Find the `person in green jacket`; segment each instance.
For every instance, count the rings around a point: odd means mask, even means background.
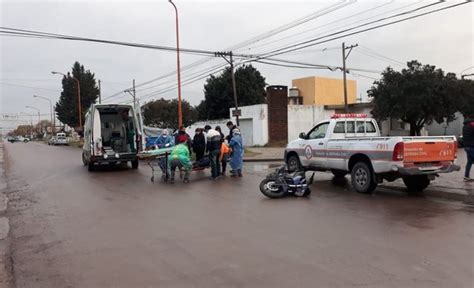
[[[170,183],[172,184],[174,183],[175,173],[176,168],[184,169],[185,173],[183,181],[185,183],[189,183],[189,178],[190,172],[192,168],[192,164],[190,158],[190,153],[188,147],[185,143],[180,143],[173,148],[168,158],[168,168],[170,171]]]

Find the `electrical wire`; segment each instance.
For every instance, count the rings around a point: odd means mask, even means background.
[[[433,10],[405,18],[370,27],[354,32],[349,32],[359,28],[361,28],[373,24],[385,21],[389,19],[396,18],[401,16],[410,14],[420,10],[428,8],[434,5],[438,5],[445,2],[443,1],[438,1],[438,2],[429,4],[407,11],[403,12],[390,16],[382,18],[362,24],[356,26],[351,28],[346,29],[309,40],[286,46],[286,47],[276,49],[272,51],[259,55],[260,57],[264,57],[269,55],[274,56],[279,55],[313,46],[347,37],[380,28],[409,20],[455,7],[469,3],[470,2],[465,2],[456,4],[438,9]],[[317,41],[326,38],[331,37],[336,36],[322,41],[317,42]],[[344,35],[335,36],[340,34]],[[343,34],[347,32],[351,33]]]
[[[247,50],[251,50],[257,48],[270,45],[271,44],[283,41],[288,39],[293,38],[306,33],[311,32],[330,25],[336,23],[358,16],[375,10],[380,8],[391,4],[396,1],[393,0],[388,3],[383,4],[363,11],[344,18],[340,19],[309,29],[300,32],[295,34],[289,35],[288,36],[258,45],[247,48]],[[409,6],[415,5],[417,3],[414,3],[386,12],[365,19],[365,20],[375,18],[375,17],[392,12],[398,10],[402,9]],[[355,22],[343,25],[327,31],[326,32],[332,31],[358,23],[362,22],[364,20],[360,20]]]
[[[32,89],[45,90],[58,92],[62,92],[59,90],[51,89],[47,88],[37,87],[22,85],[14,84],[10,83],[0,82],[0,85],[12,86],[17,87],[28,88]]]

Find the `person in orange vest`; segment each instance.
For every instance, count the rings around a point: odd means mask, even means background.
[[[220,158],[222,168],[222,172],[221,175],[224,176],[225,176],[226,168],[229,157],[230,157],[231,149],[227,144],[223,142],[221,145],[220,156],[219,160]]]

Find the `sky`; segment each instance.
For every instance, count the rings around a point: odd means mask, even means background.
[[[61,76],[52,75],[50,71],[68,72],[76,60],[101,80],[102,97],[106,103],[129,101],[131,96],[120,91],[130,88],[133,78],[137,84],[137,96],[142,104],[157,98],[177,99],[176,78],[176,52],[86,42],[10,37],[0,34],[0,126],[4,129],[38,119],[25,114],[37,114],[35,110],[24,107],[31,106],[40,109],[41,119],[50,119],[48,101],[32,97],[38,95],[51,99],[54,104],[59,98],[61,90]],[[242,1],[197,1],[175,0],[179,13],[180,48],[214,51],[229,51],[249,55],[256,55],[329,34],[436,2],[427,0],[407,1]],[[458,75],[474,73],[474,27],[473,22],[474,2],[457,7],[366,32],[330,41],[274,57],[287,60],[340,67],[342,63],[341,45],[359,44],[347,57],[347,67],[365,70],[350,73],[347,78],[357,80],[358,95],[367,102],[366,92],[387,66],[400,70],[407,61],[414,60],[433,65]],[[20,1],[0,0],[0,23],[2,27],[15,28],[85,37],[163,46],[176,47],[175,10],[167,0],[143,1]],[[209,69],[227,63],[221,58],[181,53],[182,97],[195,106],[204,98],[203,87],[205,79],[189,83],[201,75],[205,76],[214,71]],[[275,66],[252,62],[265,78],[268,85],[292,85],[290,80],[310,76],[342,78],[342,72],[325,69],[305,69]],[[296,26],[265,38],[259,37],[309,15],[314,16]],[[409,15],[413,15],[466,1],[447,1]],[[140,84],[165,75],[169,76],[145,85]],[[11,117],[18,116],[19,121],[6,121],[4,115]],[[190,64],[194,65],[192,70],[184,70]],[[234,48],[247,40],[247,45]],[[243,61],[237,57],[236,63]]]

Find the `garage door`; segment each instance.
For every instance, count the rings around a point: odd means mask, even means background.
[[[244,146],[253,146],[253,120],[251,119],[239,119],[240,128],[242,135]]]

